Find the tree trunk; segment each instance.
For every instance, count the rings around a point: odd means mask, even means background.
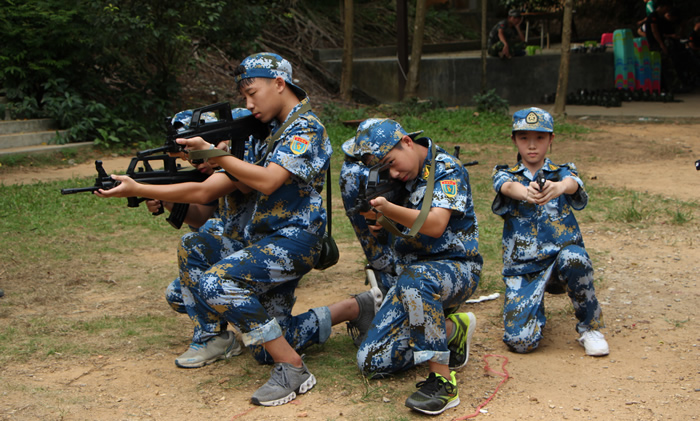
[[[570,49],[573,6],[573,0],[566,0],[564,4],[564,9],[562,35],[561,59],[560,64],[555,103],[554,112],[555,117],[565,117],[565,107],[568,84],[570,57]]]
[[[481,94],[485,94],[487,91],[487,35],[487,4],[487,0],[481,0],[481,59],[482,63],[481,86]]]
[[[346,101],[352,101],[352,78],[353,56],[353,33],[354,9],[353,0],[344,0],[344,11],[343,15],[344,27],[344,40],[342,62],[340,93],[342,99]]]
[[[426,0],[416,0],[416,13],[412,47],[410,59],[410,65],[407,83],[405,89],[405,98],[411,98],[416,97],[418,86],[420,64],[422,53],[425,19],[427,7],[426,6]]]

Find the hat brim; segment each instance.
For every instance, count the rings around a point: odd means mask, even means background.
[[[308,97],[308,95],[305,90],[293,83],[287,82],[286,82],[289,86],[290,88],[295,94],[299,100],[303,100],[303,99]]]

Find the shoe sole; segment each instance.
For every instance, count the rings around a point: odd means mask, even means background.
[[[269,401],[260,401],[256,398],[252,397],[251,399],[251,403],[262,406],[277,406],[285,404],[290,402],[296,398],[297,394],[303,394],[307,392],[313,388],[316,384],[316,380],[313,374],[310,374],[310,377],[302,383],[296,391],[293,391],[288,395],[282,398]]]
[[[458,366],[453,367],[449,367],[450,370],[458,370],[466,366],[468,362],[469,358],[470,350],[470,345],[472,337],[476,328],[477,322],[476,316],[473,313],[469,312],[467,314],[469,321],[469,325],[467,331],[466,357],[464,363]]]
[[[435,411],[426,410],[414,407],[413,407],[406,405],[411,409],[425,414],[432,415],[438,415],[442,413],[448,409],[453,408],[457,406],[461,403],[459,397],[457,397],[457,398],[447,403],[442,409]]]
[[[380,289],[375,275],[373,269],[366,269],[366,276],[369,283],[371,287],[370,292],[374,300],[374,306],[375,314],[377,314],[382,303],[384,298],[382,293]]]

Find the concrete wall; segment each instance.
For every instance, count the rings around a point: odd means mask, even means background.
[[[555,93],[557,84],[560,59],[559,54],[539,54],[504,60],[493,58],[487,58],[487,76],[488,90],[495,89],[497,94],[513,105],[539,103],[542,95]],[[481,57],[460,57],[456,54],[442,56],[424,57],[421,62],[421,73],[418,94],[419,98],[430,98],[442,100],[447,106],[465,106],[474,105],[473,96],[480,93],[481,75]],[[396,57],[354,59],[353,67],[353,78],[355,86],[383,103],[398,102],[398,66]],[[614,58],[611,52],[591,53],[571,54],[570,71],[568,85],[568,92],[580,89],[612,89],[614,85]],[[327,68],[340,79],[341,64],[339,60],[329,60],[324,62]]]

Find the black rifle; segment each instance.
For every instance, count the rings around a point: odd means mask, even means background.
[[[457,145],[454,147],[454,151],[453,156],[458,159],[459,159],[460,149],[461,149],[459,145]],[[463,163],[463,166],[466,167],[471,166],[478,165],[479,162],[475,160],[465,163]]]
[[[166,155],[155,155],[157,156],[137,157],[132,158],[125,174],[140,183],[158,185],[175,184],[187,182],[203,182],[208,176],[194,169],[185,170],[176,162],[177,158]],[[94,192],[100,189],[108,190],[117,186],[121,183],[111,178],[105,171],[101,160],[96,160],[95,164],[97,175],[94,186],[61,189],[61,194],[65,195],[86,192]],[[174,228],[180,228],[187,213],[188,204],[175,204],[171,213],[167,220]],[[134,197],[127,197],[127,207],[138,207],[140,203],[149,199]],[[154,161],[162,161],[163,170],[154,170],[150,163]],[[163,213],[162,206],[159,211],[152,213],[156,215]]]
[[[370,168],[366,185],[360,186],[360,190],[358,196],[355,200],[354,206],[346,211],[347,216],[351,216],[357,213],[370,211],[371,207],[369,201],[377,197],[382,196],[392,203],[397,203],[400,198],[402,198],[403,188],[405,184],[396,180],[391,178],[388,169],[388,163],[386,164],[379,164]],[[463,164],[463,167],[477,165],[479,161],[471,161]],[[459,159],[460,146],[455,146],[455,151],[454,156]],[[368,220],[368,224],[372,224],[373,220]]]
[[[269,126],[251,115],[234,119],[231,114],[230,104],[225,102],[210,105],[193,110],[191,121],[187,129],[179,131],[172,125],[172,117],[166,117],[164,121],[166,128],[166,140],[164,146],[138,152],[137,157],[141,158],[155,154],[164,153],[178,153],[184,151],[184,147],[176,142],[176,138],[191,138],[199,136],[209,143],[216,145],[222,141],[229,140],[229,147],[230,153],[240,159],[244,157],[246,145],[246,141],[251,135],[257,139],[264,140],[269,134]],[[215,114],[217,121],[207,122],[201,116],[207,113]]]
[[[352,216],[357,213],[366,212],[372,209],[369,202],[376,197],[383,196],[390,202],[395,203],[403,191],[405,183],[396,180],[391,178],[388,169],[390,163],[378,164],[370,168],[366,184],[360,186],[358,195],[352,207],[346,211],[346,216]],[[368,220],[368,225],[374,225],[374,221]]]

